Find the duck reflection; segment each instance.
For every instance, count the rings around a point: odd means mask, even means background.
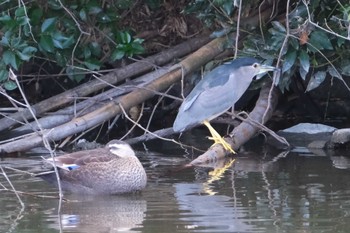
[[[123,232],[140,232],[136,229],[140,227],[144,219],[147,208],[147,204],[145,200],[141,199],[139,195],[133,195],[131,196],[72,196],[68,196],[69,201],[62,203],[59,226],[56,223],[54,228],[59,228],[64,232],[106,233]]]

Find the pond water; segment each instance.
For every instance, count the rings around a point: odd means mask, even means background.
[[[39,178],[8,169],[8,167],[35,173],[42,170],[41,156],[3,158],[0,164],[15,189],[26,193],[19,195],[24,205],[22,206],[13,192],[3,190],[5,187],[11,189],[4,175],[0,177],[0,232],[19,232],[23,233],[40,232],[85,232],[89,233],[110,232],[150,232],[154,233],[183,232],[350,232],[350,198],[349,159],[342,154],[332,155],[321,153],[312,153],[300,148],[293,152],[276,152],[268,151],[263,148],[254,148],[236,156],[235,160],[220,161],[215,168],[197,167],[174,171],[180,165],[190,161],[184,151],[170,143],[148,143],[150,151],[145,152],[144,147],[137,147],[138,154],[148,174],[148,185],[142,193],[117,196],[84,196],[65,194],[64,201],[48,197],[57,195],[57,190]],[[198,144],[204,147],[209,146],[208,142]],[[47,195],[42,198],[37,195]]]

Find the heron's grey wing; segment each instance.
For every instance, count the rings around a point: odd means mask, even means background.
[[[190,125],[197,124],[206,120],[210,120],[220,115],[226,111],[235,104],[247,89],[251,83],[245,81],[243,77],[237,75],[235,76],[231,76],[233,75],[223,78],[218,78],[218,81],[216,82],[211,79],[204,80],[200,87],[200,93],[197,91],[196,99],[193,99],[192,104],[187,106],[186,111],[180,115],[179,123],[175,122],[180,125],[183,124],[180,122],[185,122],[186,125]]]
[[[210,120],[220,115],[226,111],[231,107],[233,106],[234,102],[234,95],[231,93],[225,93],[222,86],[216,86],[204,91],[198,96],[196,105],[193,106],[193,109],[191,109],[191,112],[196,113],[200,113],[200,116],[196,116],[202,121],[206,120]],[[234,91],[230,89],[228,89],[232,92]]]
[[[225,73],[223,69],[219,67],[210,72],[204,76],[202,80],[198,83],[186,98],[184,102],[181,110],[184,111],[188,110],[195,102],[198,103],[197,98],[204,93],[208,92],[212,92],[216,91],[215,87],[218,87],[226,85],[229,79],[229,75]]]
[[[197,94],[193,95],[186,97],[186,98],[181,107],[180,111],[187,111],[197,99],[198,97],[201,93],[195,93]]]

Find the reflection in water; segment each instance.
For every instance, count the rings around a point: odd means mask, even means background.
[[[176,196],[179,206],[183,213],[181,219],[187,222],[190,227],[202,232],[325,232],[337,229],[337,232],[348,232],[347,220],[350,209],[350,202],[346,201],[350,198],[350,181],[341,175],[338,170],[332,170],[329,160],[322,159],[315,157],[306,157],[290,154],[288,158],[283,156],[274,162],[268,161],[264,162],[257,156],[248,156],[244,158],[237,158],[231,168],[226,170],[224,176],[213,181],[212,172],[205,172],[201,169],[197,169],[197,178],[197,182],[191,183],[176,183]],[[213,196],[208,195],[207,188],[208,182],[212,193],[217,193]]]
[[[331,159],[333,163],[334,167],[338,168],[339,169],[349,169],[350,167],[350,158],[348,156],[338,155],[336,156],[330,156]]]
[[[197,228],[204,232],[244,232],[251,228],[251,227],[239,219],[245,216],[244,211],[239,208],[233,208],[233,203],[230,197],[223,195],[217,195],[213,196],[209,195],[201,195],[204,187],[202,183],[179,183],[175,185],[176,191],[175,195],[178,201],[179,208],[183,213],[181,218],[183,221],[190,222],[188,228],[197,229]]]
[[[197,178],[202,182],[192,183],[179,183],[175,184],[176,192],[176,196],[179,206],[183,213],[182,221],[190,222],[188,227],[194,229],[199,229],[203,232],[243,232],[258,231],[260,227],[256,227],[246,221],[248,216],[247,209],[237,204],[236,189],[235,184],[234,171],[241,171],[243,167],[245,172],[251,170],[257,171],[258,168],[261,171],[271,170],[273,166],[267,163],[263,163],[259,160],[246,157],[243,159],[226,159],[217,161],[214,163],[204,165],[213,169],[205,173],[202,168],[197,168]],[[225,190],[229,191],[230,195],[223,195],[223,189],[218,187],[217,183],[225,184]]]
[[[62,228],[64,232],[77,232],[98,233],[106,232],[110,233],[117,232],[139,232],[139,231],[131,229],[140,227],[144,219],[147,208],[146,201],[142,199],[139,195],[132,195],[130,196],[68,196],[69,201],[62,203],[60,218]],[[51,224],[51,228],[59,229],[60,224]]]
[[[188,168],[174,173],[168,173],[178,162],[178,158],[173,158],[167,155],[142,156],[149,179],[149,184],[141,194],[121,196],[90,196],[64,195],[70,201],[62,203],[61,213],[57,215],[59,206],[57,199],[40,198],[30,195],[20,196],[26,206],[23,211],[14,193],[0,190],[0,232],[34,233],[39,232],[60,232],[60,224],[62,232],[150,232],[154,233],[193,232],[350,232],[349,218],[350,208],[350,171],[346,154],[321,155],[297,152],[299,153],[283,153],[278,156],[244,153],[234,157],[236,161],[229,160],[211,167]],[[9,177],[17,191],[25,191],[31,194],[57,190],[40,179],[6,170]],[[0,165],[12,167],[27,171],[40,171],[41,158],[33,158],[26,160],[20,158],[1,161]],[[0,175],[0,184],[6,184],[4,177]]]

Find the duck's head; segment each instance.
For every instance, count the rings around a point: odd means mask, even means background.
[[[130,145],[122,141],[118,140],[111,140],[106,146],[109,150],[112,153],[117,156],[122,158],[131,157],[135,157],[135,153],[133,149],[132,149]]]

